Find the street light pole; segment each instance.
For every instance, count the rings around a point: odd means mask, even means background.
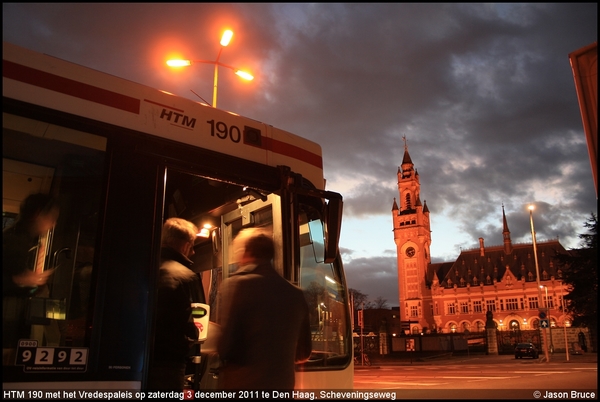
[[[567,335],[567,317],[565,309],[564,298],[563,287],[563,283],[561,280],[560,284],[561,298],[561,304],[563,316],[563,325],[564,333],[565,345],[566,357],[566,361],[570,361],[569,350]]]
[[[529,208],[530,214],[530,221],[531,231],[533,246],[534,258],[536,271],[536,275],[538,287],[538,307],[542,299],[541,286],[538,259],[537,252],[536,237],[533,220],[533,213],[534,206],[530,204]],[[548,346],[547,341],[546,329],[544,326],[543,330],[543,334],[544,350],[545,354],[546,362],[549,362]]]
[[[224,64],[220,62],[220,57],[224,47],[228,45],[233,35],[232,30],[226,30],[223,35],[220,42],[220,48],[217,57],[215,61],[201,60],[168,60],[167,65],[174,67],[180,67],[189,66],[193,63],[214,64],[213,97],[213,103],[212,105],[215,109],[217,106],[218,73],[218,67],[221,66],[232,70],[237,75],[246,80],[251,80],[255,77],[248,73],[240,70],[232,66]]]
[[[547,316],[549,324],[548,331],[549,329],[549,338],[550,344],[549,348],[550,354],[553,354],[554,352],[553,340],[552,335],[552,324],[550,314],[550,308],[548,296],[548,287],[545,285],[541,285],[544,287],[545,291],[545,306],[547,314]]]

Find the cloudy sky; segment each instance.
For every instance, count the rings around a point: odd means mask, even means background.
[[[535,203],[535,227],[539,241],[558,237],[566,248],[577,248],[586,218],[597,211],[597,201],[568,54],[597,41],[597,4],[174,4],[119,4],[3,3],[3,40],[195,100],[212,101],[213,65],[200,64],[174,72],[164,62],[175,56],[193,59],[215,60],[221,34],[227,27],[235,31],[231,44],[223,51],[220,62],[253,72],[255,79],[247,84],[224,68],[219,73],[218,108],[226,109],[312,139],[322,144],[327,189],[342,193],[345,201],[341,244],[349,286],[367,294],[371,300],[381,295],[391,306],[398,305],[396,254],[393,240],[391,210],[397,191],[397,173],[404,151],[403,135],[407,138],[410,154],[421,179],[421,199],[427,201],[433,229],[431,251],[434,262],[454,261],[462,248],[477,248],[479,236],[489,245],[502,245],[502,208],[504,204],[513,242],[531,242],[527,205]]]

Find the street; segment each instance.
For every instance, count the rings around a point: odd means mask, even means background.
[[[441,399],[597,399],[597,361],[576,357],[567,363],[564,358],[546,363],[538,359],[523,359],[515,360],[513,356],[484,356],[459,359],[455,358],[436,362],[406,362],[375,365],[368,367],[357,367],[355,371],[354,390],[397,390],[396,399],[436,398]]]

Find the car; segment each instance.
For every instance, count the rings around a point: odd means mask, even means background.
[[[539,357],[539,353],[537,349],[533,344],[534,343],[518,343],[515,348],[515,359],[526,357],[530,357],[534,359],[536,359]]]

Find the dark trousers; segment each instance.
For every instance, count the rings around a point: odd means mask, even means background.
[[[186,367],[186,363],[168,362],[155,362],[149,367],[149,372],[147,389],[150,390],[178,391],[182,391],[184,387],[184,379]]]

